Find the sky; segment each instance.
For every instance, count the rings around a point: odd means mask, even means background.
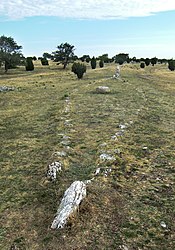
[[[81,55],[99,56],[106,53],[111,57],[121,53],[129,53],[130,57],[144,58],[149,57],[168,58],[166,59],[175,58],[175,0],[84,0],[0,0],[0,35],[11,36],[17,43],[23,47],[22,51],[25,56],[41,56],[45,52],[51,53],[56,50],[58,45],[67,42],[75,46],[75,54],[80,57]]]

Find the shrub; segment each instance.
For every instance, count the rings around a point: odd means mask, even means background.
[[[41,64],[44,65],[49,65],[47,58],[41,58]]]
[[[26,71],[33,71],[34,69],[34,65],[31,57],[27,57],[26,62]]]
[[[80,63],[74,63],[72,66],[72,72],[76,74],[78,78],[78,79],[82,79],[83,77],[83,75],[86,71],[86,66],[84,64]]]
[[[145,68],[145,63],[143,62],[140,63],[140,68]]]
[[[104,63],[103,60],[100,60],[99,63],[99,67],[102,68],[104,67]]]
[[[96,60],[94,56],[91,60],[91,68],[94,69],[96,68]]]
[[[169,70],[174,71],[175,69],[175,61],[174,60],[170,60],[168,63],[168,66]]]

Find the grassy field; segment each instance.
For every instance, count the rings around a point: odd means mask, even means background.
[[[1,164],[0,187],[1,200],[0,213],[0,249],[33,250],[130,250],[175,250],[175,169],[174,165],[175,153],[175,73],[168,70],[166,65],[149,66],[144,69],[140,69],[139,65],[122,65],[120,79],[112,79],[116,65],[112,64],[93,70],[88,68],[83,80],[77,80],[75,75],[70,70],[71,65],[64,71],[58,66],[51,64],[51,66],[41,66],[36,61],[35,72],[26,72],[24,68],[10,70],[6,75],[0,68],[0,86],[13,86],[16,90],[7,92],[0,92],[0,121],[1,149],[0,160]],[[101,171],[97,178],[87,186],[87,197],[82,203],[78,212],[70,221],[65,229],[51,231],[50,227],[59,204],[65,191],[74,180],[87,180],[93,177],[94,172],[99,166]],[[63,170],[56,182],[50,182],[46,177],[47,165],[56,160],[61,160],[55,152],[66,151],[66,156],[61,159],[64,164]],[[108,86],[111,90],[110,94],[96,94],[96,88],[101,85]],[[114,160],[100,160],[100,154],[109,154]],[[64,145],[64,137],[69,138],[69,147]]]

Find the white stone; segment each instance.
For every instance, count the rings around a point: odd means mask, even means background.
[[[55,229],[63,228],[66,224],[67,223],[70,216],[74,213],[75,213],[79,206],[81,202],[86,196],[86,186],[84,182],[80,181],[76,181],[71,184],[71,185],[65,192],[62,200],[60,205],[58,209],[55,217],[50,228]]]
[[[100,86],[96,88],[96,92],[99,93],[103,93],[101,94],[108,93],[110,92],[110,88],[106,86]]]
[[[101,169],[99,168],[97,168],[94,175],[98,175],[99,174]]]
[[[62,166],[61,162],[58,162],[56,161],[52,163],[48,166],[47,174],[47,178],[48,176],[51,180],[55,181],[57,177],[57,172],[61,172],[62,170]]]
[[[107,154],[104,153],[100,155],[100,159],[103,160],[115,160],[115,157],[111,156]]]
[[[167,226],[163,220],[160,224],[162,226],[160,227],[166,228]]]

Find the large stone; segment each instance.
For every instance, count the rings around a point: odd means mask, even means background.
[[[110,88],[106,86],[100,86],[96,88],[96,92],[99,93],[103,94],[108,93],[110,92]]]
[[[75,213],[79,206],[81,202],[86,196],[86,186],[84,182],[80,181],[76,181],[71,184],[71,185],[65,192],[62,200],[60,205],[58,209],[55,217],[52,223],[51,228],[54,229],[64,228],[64,227],[68,221],[71,215]]]
[[[57,161],[54,162],[49,165],[48,166],[47,173],[47,177],[48,177],[53,181],[55,181],[57,177],[57,173],[62,171],[62,166],[61,162]]]

